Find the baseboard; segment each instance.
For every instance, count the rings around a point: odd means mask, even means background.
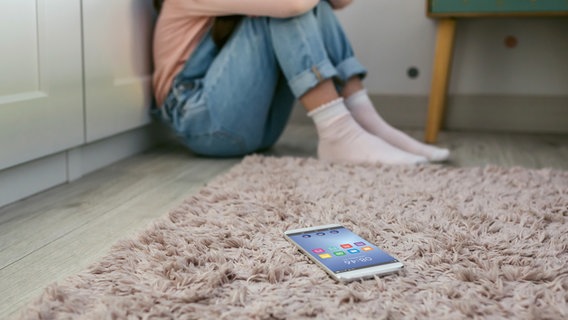
[[[517,96],[495,95],[455,95],[449,97],[442,129],[451,130],[484,131],[547,133],[568,133],[568,96]],[[428,96],[391,95],[370,95],[383,117],[392,124],[400,128],[417,129],[424,129],[427,116]],[[302,107],[297,106],[292,114],[291,122],[303,122],[310,121]]]
[[[169,137],[159,125],[153,124],[139,128],[59,153],[51,155],[9,168],[0,171],[0,207],[64,183],[74,181],[87,174],[116,162],[147,150],[159,144]]]
[[[68,173],[68,181],[73,181],[85,175],[107,166],[111,164],[147,150],[162,142],[164,137],[168,135],[161,132],[164,128],[156,124],[149,125],[107,138],[93,142],[83,146],[76,148],[67,151]]]
[[[448,107],[444,127],[450,130],[475,130],[543,133],[568,133],[568,96],[491,96],[449,96]]]
[[[66,182],[66,161],[65,153],[58,153],[6,169],[0,171],[0,207]]]

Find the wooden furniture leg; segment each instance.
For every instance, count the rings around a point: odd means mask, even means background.
[[[425,141],[429,143],[435,143],[442,123],[447,93],[448,84],[450,75],[453,56],[453,50],[456,26],[456,20],[451,18],[439,19],[437,28],[436,47],[435,52],[431,90],[429,99],[428,116],[426,127]]]

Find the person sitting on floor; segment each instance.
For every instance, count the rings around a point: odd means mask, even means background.
[[[318,135],[318,157],[325,160],[358,163],[413,164],[447,160],[450,150],[424,144],[389,125],[377,112],[362,82],[367,72],[355,56],[349,41],[333,11],[346,7],[353,0],[155,0],[155,4],[161,8],[154,35],[154,60],[155,70],[153,82],[157,105],[152,111],[172,128],[188,148],[198,154],[216,157],[239,156],[268,148],[275,144],[287,124],[294,102],[298,99],[315,123]]]

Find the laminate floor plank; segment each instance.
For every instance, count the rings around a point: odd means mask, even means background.
[[[122,203],[136,197],[142,192],[155,189],[155,184],[170,180],[182,174],[187,176],[195,182],[202,183],[208,175],[214,177],[216,166],[211,166],[211,161],[204,159],[193,159],[190,167],[185,167],[184,159],[173,157],[154,157],[150,156],[147,163],[142,162],[142,166],[135,162],[128,169],[118,166],[105,170],[84,180],[80,183],[62,186],[58,192],[56,196],[51,199],[58,199],[56,203],[47,200],[48,205],[41,205],[44,201],[36,202],[37,206],[27,209],[25,213],[20,214],[21,219],[12,219],[11,223],[0,223],[0,270],[60,237],[88,223],[102,214],[117,207]],[[117,194],[121,196],[112,196]]]

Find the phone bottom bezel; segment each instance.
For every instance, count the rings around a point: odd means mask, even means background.
[[[327,268],[328,273],[336,280],[342,282],[347,282],[371,278],[397,272],[403,269],[404,265],[400,262],[393,262],[387,264],[365,268],[349,271],[338,273],[333,273]]]

